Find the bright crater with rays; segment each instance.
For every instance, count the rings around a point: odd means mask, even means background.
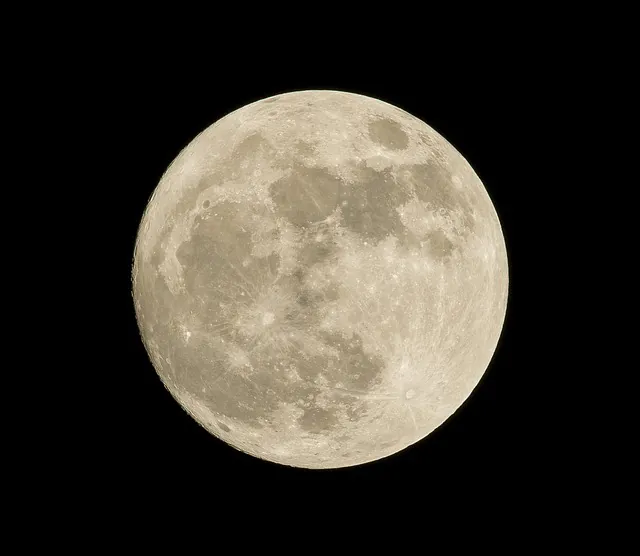
[[[457,410],[478,384],[494,353],[504,321],[508,288],[507,256],[499,220],[486,190],[469,164],[447,141],[425,123],[392,105],[360,95],[329,91],[303,91],[261,100],[235,111],[206,129],[179,154],[159,183],[145,211],[138,234],[133,269],[133,295],[141,335],[157,373],[176,400],[208,431],[236,448],[257,457],[287,465],[312,468],[332,468],[356,465],[389,456],[424,438]]]

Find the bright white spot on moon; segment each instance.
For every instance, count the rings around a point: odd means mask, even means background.
[[[458,409],[480,381],[494,353],[504,321],[508,289],[507,255],[499,219],[483,184],[462,155],[425,123],[386,103],[360,95],[330,91],[303,91],[265,99],[235,111],[203,131],[180,153],[161,179],[145,211],[137,237],[132,278],[135,309],[143,341],[159,377],[180,405],[212,434],[245,453],[285,465],[314,468],[332,468],[356,465],[389,456],[424,438]]]

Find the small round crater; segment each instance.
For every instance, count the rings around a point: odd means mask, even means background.
[[[413,389],[409,389],[405,391],[405,399],[411,399],[415,397],[416,395],[416,391]]]
[[[206,209],[210,207],[210,202],[209,200],[205,200],[202,204],[202,207]]]
[[[275,319],[274,313],[270,312],[265,312],[263,316],[262,321],[264,325],[269,325],[273,323]]]

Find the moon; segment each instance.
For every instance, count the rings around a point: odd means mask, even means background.
[[[381,100],[346,92],[312,90],[283,94],[260,100],[234,111],[204,130],[176,157],[159,182],[143,214],[136,241],[132,273],[133,298],[141,336],[155,370],[176,401],[211,434],[248,455],[288,466],[319,469],[355,466],[390,456],[425,438],[457,410],[478,384],[493,357],[504,322],[508,293],[508,260],[500,221],[488,193],[472,167],[452,145],[423,121]]]

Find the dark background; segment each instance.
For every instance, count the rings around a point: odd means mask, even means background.
[[[285,492],[295,493],[299,484],[348,486],[362,480],[393,486],[407,481],[435,496],[443,489],[481,487],[491,494],[535,488],[549,457],[548,440],[531,387],[539,378],[533,352],[527,346],[534,325],[523,309],[533,277],[521,268],[532,252],[523,218],[530,205],[525,193],[533,180],[528,174],[532,143],[529,130],[544,124],[544,114],[531,100],[540,96],[530,71],[517,73],[507,59],[461,57],[456,66],[435,64],[427,71],[418,71],[411,63],[370,61],[367,66],[341,55],[318,56],[305,70],[285,59],[218,62],[209,69],[190,66],[184,58],[151,61],[147,55],[108,65],[91,78],[101,92],[100,122],[104,129],[95,163],[106,161],[103,178],[111,183],[101,211],[110,214],[97,231],[117,259],[106,268],[97,261],[96,270],[106,282],[102,304],[103,343],[85,346],[95,355],[90,373],[98,377],[101,408],[82,439],[92,438],[78,463],[90,484],[119,489],[159,488],[178,477],[182,488],[207,494],[231,484],[276,482]],[[500,217],[508,249],[510,269],[510,294],[505,326],[490,367],[471,397],[448,421],[422,441],[396,455],[358,467],[321,471],[290,468],[263,461],[236,451],[204,430],[175,402],[156,375],[139,336],[131,295],[130,271],[137,228],[150,195],[171,161],[199,132],[228,113],[258,99],[285,92],[309,89],[331,89],[365,94],[396,105],[428,123],[456,147],[479,174]]]

